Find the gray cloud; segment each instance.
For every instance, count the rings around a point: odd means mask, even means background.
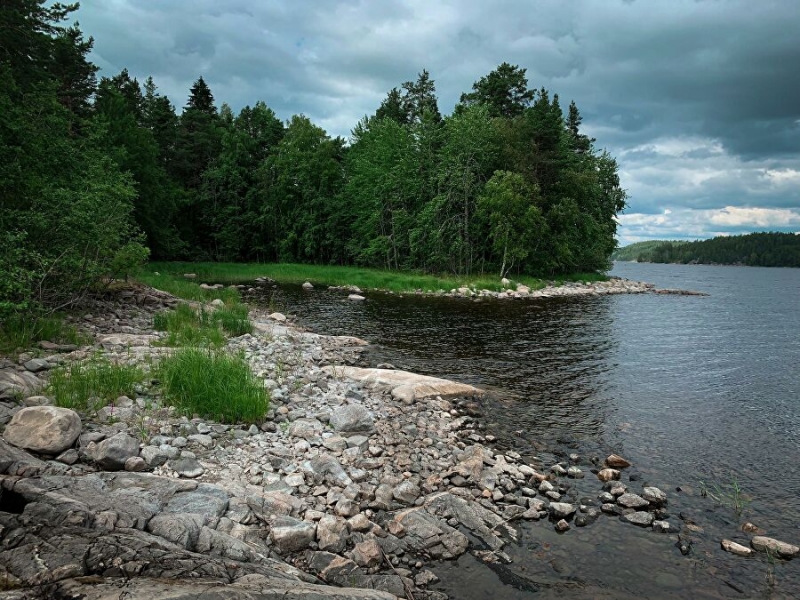
[[[436,81],[442,112],[449,112],[462,92],[504,60],[527,68],[531,87],[544,86],[560,95],[564,106],[573,98],[583,112],[585,129],[620,160],[624,185],[630,190],[630,215],[682,214],[692,210],[692,230],[700,237],[717,232],[708,212],[728,206],[773,209],[800,207],[800,184],[793,176],[800,171],[800,55],[795,24],[800,22],[800,2],[723,0],[622,1],[500,0],[496,2],[407,0],[400,2],[298,0],[288,3],[245,0],[172,0],[168,2],[142,2],[138,0],[86,0],[77,15],[85,31],[96,38],[94,59],[109,76],[125,67],[142,80],[150,75],[179,108],[185,104],[191,82],[203,74],[219,102],[227,102],[236,110],[262,99],[284,119],[302,111],[334,135],[346,135],[362,115],[374,112],[386,92],[427,67]],[[762,226],[755,213],[742,213],[755,230]]]

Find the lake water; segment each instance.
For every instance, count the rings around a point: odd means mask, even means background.
[[[602,486],[589,471],[591,458],[617,452],[635,463],[622,480],[637,493],[643,484],[657,485],[669,495],[670,522],[683,526],[680,537],[692,546],[685,557],[676,546],[679,537],[643,530],[606,515],[590,526],[558,535],[548,522],[520,524],[520,544],[509,544],[510,565],[490,568],[468,555],[434,569],[443,581],[436,587],[457,599],[608,598],[800,598],[800,561],[770,560],[763,555],[744,559],[722,552],[719,541],[726,537],[747,545],[750,539],[739,527],[749,520],[779,539],[800,545],[800,269],[781,269],[617,263],[611,274],[667,287],[706,291],[710,296],[629,295],[526,301],[485,301],[369,294],[365,303],[347,302],[345,293],[287,287],[276,291],[274,301],[319,333],[355,335],[371,341],[370,361],[483,386],[492,392],[483,422],[501,448],[514,449],[545,467],[575,451],[588,478],[574,482],[574,498],[596,498]],[[745,501],[740,515],[733,507],[733,485],[740,486]],[[704,487],[722,494],[722,504],[701,494]]]

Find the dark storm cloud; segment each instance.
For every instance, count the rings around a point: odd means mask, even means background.
[[[707,219],[728,206],[791,211],[771,213],[771,218],[792,222],[791,209],[800,210],[800,76],[800,48],[796,31],[800,18],[800,2],[720,0],[563,1],[559,0],[440,1],[296,0],[292,2],[239,0],[172,0],[168,2],[144,2],[140,0],[86,0],[78,16],[85,31],[96,38],[94,58],[108,76],[125,67],[142,80],[150,75],[179,108],[184,105],[192,81],[203,74],[219,102],[228,102],[235,110],[262,99],[284,119],[302,111],[334,135],[346,135],[361,116],[373,112],[387,92],[427,67],[436,81],[442,112],[449,112],[462,92],[504,60],[527,68],[530,85],[559,93],[564,107],[573,98],[583,112],[585,129],[620,160],[623,182],[631,193],[629,215],[687,214],[685,208]],[[769,220],[760,213],[737,213],[737,218],[753,217],[754,227]]]

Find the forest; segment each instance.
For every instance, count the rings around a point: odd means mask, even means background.
[[[146,260],[294,262],[328,265],[354,265],[445,274],[545,275],[605,270],[615,246],[616,216],[625,207],[626,194],[620,185],[617,162],[581,130],[582,117],[574,101],[563,110],[558,94],[529,87],[525,68],[505,63],[474,82],[449,115],[441,114],[434,80],[428,70],[390,90],[375,112],[354,124],[350,138],[332,137],[301,113],[284,122],[262,100],[235,112],[227,104],[218,105],[204,77],[197,77],[181,110],[148,78],[142,83],[125,71],[103,78],[89,58],[94,42],[75,25],[68,25],[78,7],[39,0],[5,0],[0,10],[0,314],[36,309],[57,310],[73,304],[101,281],[125,275]]]
[[[800,235],[792,233],[770,232],[761,232],[743,235],[727,236],[718,236],[711,239],[688,242],[684,241],[651,241],[635,243],[616,250],[613,254],[613,260],[621,260],[658,263],[713,264],[776,267],[800,267]]]

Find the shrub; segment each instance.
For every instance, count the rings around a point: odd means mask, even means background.
[[[260,380],[254,376],[243,357],[209,349],[199,348],[183,348],[159,362],[156,373],[163,386],[165,399],[189,416],[193,415],[228,423],[246,422],[259,423],[263,421],[269,405],[269,397]]]

